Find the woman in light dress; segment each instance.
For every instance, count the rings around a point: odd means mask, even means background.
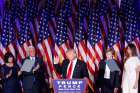
[[[127,48],[128,57],[127,58],[125,62],[124,67],[122,81],[122,93],[138,93],[138,83],[140,68],[140,59],[138,58],[136,48],[134,44],[129,44]]]

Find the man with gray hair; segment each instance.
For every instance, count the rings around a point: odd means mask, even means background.
[[[28,71],[21,71],[22,81],[23,89],[24,93],[43,93],[41,92],[42,88],[41,90],[42,85],[45,83],[45,75],[44,77],[45,73],[44,69],[45,69],[43,66],[43,60],[36,56],[36,51],[34,46],[29,46],[29,48],[28,53],[29,51],[29,56],[23,60],[22,64],[23,62],[23,66],[26,60],[30,60],[27,62],[34,62],[33,67],[32,65],[31,71],[27,72]],[[44,80],[43,83],[40,81]],[[41,77],[41,80],[40,79]]]

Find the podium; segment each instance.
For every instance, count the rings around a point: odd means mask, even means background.
[[[86,79],[54,79],[53,82],[53,87],[54,93],[86,93],[86,89],[87,83]]]

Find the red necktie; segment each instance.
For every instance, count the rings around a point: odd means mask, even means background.
[[[67,74],[67,78],[70,79],[72,77],[70,77],[72,73],[72,70],[73,66],[72,62],[69,63],[70,65],[67,71],[68,71]]]

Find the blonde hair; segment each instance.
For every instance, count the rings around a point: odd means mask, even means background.
[[[29,51],[31,49],[35,49],[35,47],[31,45],[31,46],[28,47]]]
[[[106,53],[111,52],[114,56],[115,52],[113,48],[108,48],[106,51]]]
[[[73,49],[69,49],[66,51],[66,55],[70,52],[72,51],[74,54],[74,58],[78,57],[77,56],[77,54],[75,50]]]

